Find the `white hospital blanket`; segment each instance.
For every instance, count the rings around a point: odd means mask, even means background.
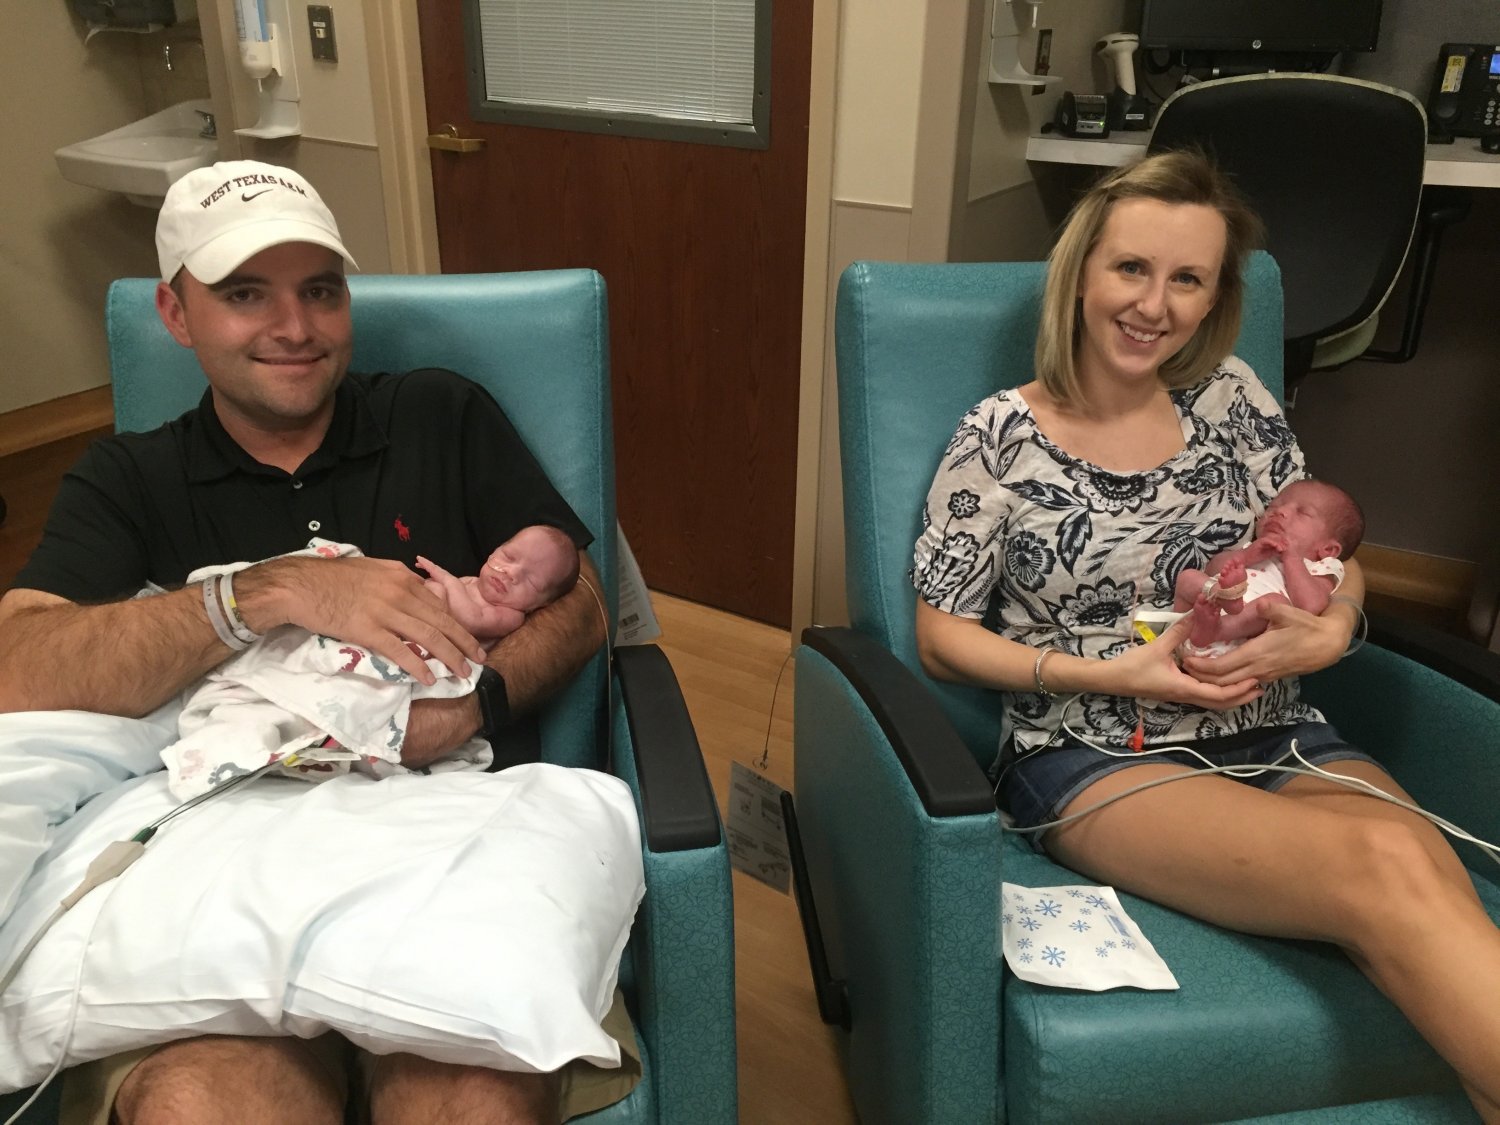
[[[296,625],[279,628],[220,665],[184,694],[179,741],[162,751],[173,795],[184,802],[227,780],[304,750],[310,752],[288,773],[315,782],[349,771],[352,764],[380,777],[399,770],[412,700],[457,697],[472,691],[481,669],[472,665],[468,677],[459,678],[434,658],[425,661],[437,680],[429,687],[367,648],[312,634]],[[432,768],[484,768],[492,758],[488,744],[476,738]],[[300,555],[332,558],[359,555],[357,547],[315,539]],[[239,570],[249,563],[194,570],[188,582]],[[337,746],[327,751],[310,750],[332,737]]]

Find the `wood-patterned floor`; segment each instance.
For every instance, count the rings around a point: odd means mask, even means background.
[[[749,1125],[850,1125],[855,1121],[832,1034],[819,1020],[809,978],[805,949],[793,900],[737,872],[734,879],[736,937],[740,1120]],[[659,642],[678,673],[720,804],[724,806],[731,762],[755,763],[763,753],[778,673],[782,682],[771,722],[767,776],[785,788],[791,785],[792,668],[787,662],[791,639],[784,631],[660,594],[652,597],[664,634]],[[93,435],[86,435],[0,458],[0,488],[10,512],[0,531],[0,590],[7,589],[39,537],[59,479]]]

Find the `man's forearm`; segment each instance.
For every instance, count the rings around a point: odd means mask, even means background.
[[[150,712],[226,658],[230,651],[217,638],[209,621],[197,586],[149,598],[85,606],[28,592],[11,591],[0,608],[0,712],[74,709],[137,717]]]

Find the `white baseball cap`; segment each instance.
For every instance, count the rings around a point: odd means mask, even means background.
[[[290,242],[309,242],[338,252],[352,269],[358,266],[342,244],[334,218],[313,187],[294,170],[255,161],[229,161],[194,170],[170,185],[157,221],[156,242],[162,279],[170,282],[184,266],[203,285],[215,284],[252,256],[269,247]]]

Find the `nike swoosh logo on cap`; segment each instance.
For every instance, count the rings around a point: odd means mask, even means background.
[[[268,188],[252,194],[242,193],[241,198],[243,202],[248,202],[275,189],[272,188]]]

